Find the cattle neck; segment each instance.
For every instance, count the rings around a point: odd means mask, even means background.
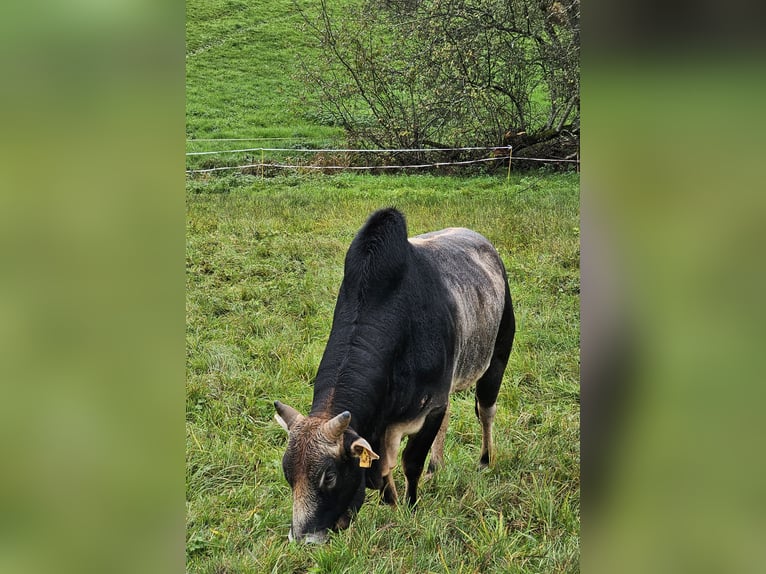
[[[370,427],[379,417],[394,361],[396,339],[389,335],[381,336],[381,328],[372,321],[360,322],[356,316],[352,322],[344,323],[342,318],[336,320],[314,383],[314,399],[310,414],[330,418],[346,410],[352,414],[351,427],[362,436],[369,435],[374,429]]]
[[[309,415],[329,419],[345,411],[351,412],[350,427],[362,437],[371,437],[374,432],[373,424],[377,417],[380,406],[379,401],[371,389],[361,389],[352,385],[344,385],[338,384],[321,391],[315,386],[315,396]]]
[[[403,330],[401,323],[407,320],[407,316],[398,311],[398,302],[402,297],[401,285],[406,280],[411,248],[408,242],[406,222],[402,214],[394,209],[384,209],[373,214],[354,238],[345,258],[344,277],[339,292],[329,339],[314,384],[314,401],[311,414],[332,417],[346,410],[352,414],[351,426],[361,435],[370,434],[374,429],[366,428],[380,418],[400,336]]]

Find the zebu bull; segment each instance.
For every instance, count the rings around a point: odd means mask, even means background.
[[[488,465],[492,451],[492,429],[499,389],[515,334],[515,320],[505,269],[497,252],[483,236],[464,228],[449,228],[408,239],[405,218],[393,208],[374,213],[354,238],[346,256],[344,274],[335,309],[330,336],[314,382],[313,403],[308,417],[276,400],[276,419],[288,433],[288,446],[282,462],[284,474],[293,491],[293,510],[290,540],[325,541],[328,529],[344,529],[364,501],[366,487],[379,489],[385,502],[396,505],[397,494],[392,475],[402,437],[409,436],[402,457],[408,504],[416,504],[417,488],[429,448],[431,452],[429,469],[436,470],[443,462],[444,437],[447,429],[450,392],[475,386],[475,410],[482,427],[481,465]]]

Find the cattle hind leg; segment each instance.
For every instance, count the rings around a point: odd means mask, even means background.
[[[496,402],[505,369],[511,350],[515,333],[515,320],[510,293],[506,283],[505,305],[497,336],[493,353],[488,369],[476,383],[475,400],[475,413],[481,424],[482,430],[482,443],[480,459],[480,467],[484,468],[489,465],[493,450],[492,428],[496,411]]]
[[[450,407],[449,398],[443,419],[436,437],[433,442],[431,449],[431,453],[427,471],[427,473],[424,478],[428,478],[443,466],[444,462],[444,444],[450,416]]]
[[[424,467],[427,454],[441,426],[446,410],[447,409],[431,412],[426,418],[422,427],[417,433],[408,437],[407,443],[402,456],[402,461],[406,482],[406,495],[409,506],[414,506],[417,501],[417,491],[418,483]]]

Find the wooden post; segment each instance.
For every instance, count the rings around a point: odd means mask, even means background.
[[[264,150],[265,149],[261,148],[261,178],[263,181],[264,177]]]
[[[510,180],[511,167],[512,157],[512,146],[508,145],[509,153],[509,160],[507,178],[508,183]]]

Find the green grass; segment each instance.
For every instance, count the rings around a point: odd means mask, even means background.
[[[302,20],[292,0],[186,0],[186,132],[188,138],[237,138],[248,137],[317,139],[322,140],[336,138],[342,135],[338,128],[321,125],[311,119],[315,110],[301,101],[300,96],[304,90],[298,78],[298,54],[306,51],[308,37],[302,30]]]
[[[314,90],[304,84],[299,64],[326,57],[313,46],[316,42],[298,10],[298,5],[316,13],[316,6],[291,0],[186,0],[186,130],[187,152],[205,152],[257,148],[347,148],[343,130],[330,122],[321,111]],[[187,169],[202,169],[265,163],[332,165],[348,165],[349,159],[345,154],[324,154],[320,157],[299,152],[233,153],[187,157]],[[545,94],[542,87],[535,92],[533,117],[540,116]],[[224,138],[254,138],[247,141],[192,141]],[[340,7],[347,0],[329,0],[331,6]],[[430,155],[428,161],[444,161],[443,157]],[[458,168],[464,173],[473,168]]]
[[[241,175],[187,180],[187,522],[186,551],[188,572],[575,572],[579,570],[579,266],[578,175],[514,175],[509,183],[498,177],[453,178],[429,176],[288,176],[264,179]],[[380,505],[373,491],[349,529],[334,535],[326,546],[306,546],[287,543],[292,498],[279,466],[287,437],[273,419],[273,400],[280,399],[305,412],[311,403],[313,378],[326,342],[346,250],[357,229],[374,209],[395,204],[407,215],[411,235],[457,224],[478,230],[496,245],[507,266],[517,317],[517,337],[499,398],[495,430],[496,454],[490,470],[477,471],[481,432],[474,415],[472,393],[455,395],[445,451],[447,467],[421,486],[419,511]],[[398,485],[403,492],[403,476],[395,472]]]

